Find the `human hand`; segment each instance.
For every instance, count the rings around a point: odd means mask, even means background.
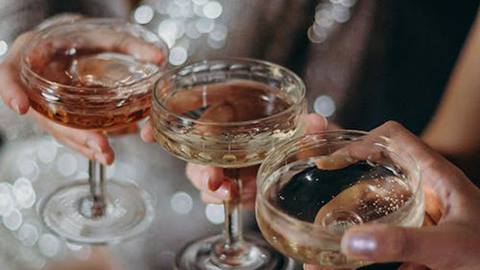
[[[400,269],[418,269],[453,270],[480,269],[480,259],[478,255],[480,251],[480,232],[478,228],[480,221],[478,214],[480,210],[480,190],[465,176],[463,172],[445,159],[396,122],[389,122],[371,132],[372,136],[384,136],[390,138],[396,145],[400,145],[399,153],[406,153],[415,158],[421,170],[424,188],[427,217],[434,221],[438,225],[421,228],[408,228],[383,225],[364,225],[351,227],[344,235],[341,244],[341,249],[343,253],[353,258],[378,262],[389,262],[396,261],[409,262],[402,265]],[[323,268],[311,265],[306,265],[305,270],[318,270]]]
[[[49,120],[33,110],[29,110],[30,106],[26,88],[20,80],[20,72],[21,52],[24,46],[29,43],[35,34],[35,31],[30,31],[19,36],[12,46],[9,54],[5,60],[0,66],[0,95],[5,104],[11,109],[19,114],[24,114],[28,112],[28,115],[33,117],[41,128],[52,135],[55,139],[79,152],[87,158],[96,160],[106,165],[112,164],[114,158],[114,154],[105,133],[100,131],[82,130],[66,127]],[[140,42],[133,38],[123,38],[121,42],[113,38],[103,37],[102,42],[105,49],[111,48],[131,54],[142,60],[154,61],[163,65],[165,58],[164,52],[154,46],[144,42]],[[39,30],[59,23],[63,23],[82,18],[81,16],[75,15],[61,16],[54,19],[49,19],[35,29]],[[130,126],[126,130],[124,126],[119,130],[109,130],[107,134],[116,134],[137,131],[136,124]],[[35,58],[31,61],[42,62],[41,54],[35,54]]]
[[[203,202],[219,204],[236,196],[235,186],[230,178],[224,175],[224,172],[222,168],[218,168],[190,163],[186,166],[186,173],[188,178],[196,188],[200,190]],[[256,190],[256,177],[258,166],[253,166],[240,169],[239,177],[242,181],[243,186],[241,196],[244,207],[252,209],[254,207]],[[306,126],[306,133],[312,133],[319,132],[325,130],[327,125],[326,119],[321,116],[314,114],[305,115],[307,125]],[[151,125],[147,124],[142,131],[142,137],[146,142],[154,142],[153,131]]]

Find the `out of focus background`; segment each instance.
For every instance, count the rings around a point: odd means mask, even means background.
[[[7,56],[14,40],[21,33],[31,29],[49,17],[66,12],[79,13],[86,16],[119,17],[143,25],[161,36],[170,47],[169,66],[174,67],[191,61],[209,57],[238,56],[261,58],[285,65],[301,75],[308,87],[309,110],[325,116],[331,121],[345,127],[368,130],[390,119],[398,120],[419,135],[434,113],[456,60],[478,10],[479,1],[409,0],[204,0],[153,0],[139,1],[117,0],[0,0],[0,61]],[[37,208],[46,195],[66,182],[85,177],[86,164],[80,156],[56,142],[46,134],[42,134],[30,118],[16,116],[0,102],[0,269],[170,269],[175,252],[189,240],[219,231],[223,216],[222,206],[201,204],[198,194],[184,176],[184,164],[168,155],[158,146],[145,145],[137,135],[112,138],[113,146],[118,154],[114,167],[109,168],[109,176],[119,176],[128,181],[135,181],[155,195],[157,200],[157,219],[147,234],[115,247],[92,247],[69,244],[51,233],[41,224]],[[252,232],[256,230],[251,213],[247,213],[245,218]]]

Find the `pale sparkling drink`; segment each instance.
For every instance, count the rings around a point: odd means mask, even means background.
[[[35,35],[23,52],[21,63],[21,78],[33,109],[54,122],[71,128],[100,131],[106,134],[113,131],[125,130],[149,114],[151,102],[151,86],[160,75],[166,62],[168,51],[167,46],[159,37],[138,25],[130,24],[117,19],[82,19],[74,22],[51,26]],[[40,207],[41,215],[46,226],[54,232],[67,240],[83,244],[98,244],[115,243],[139,234],[147,229],[154,217],[152,196],[134,184],[123,180],[114,180],[106,182],[106,167],[93,159],[89,161],[89,178],[78,181],[68,181],[65,186],[57,188],[45,199]],[[85,146],[93,147],[86,141]]]
[[[230,178],[235,190],[233,199],[224,202],[225,212],[225,224],[224,235],[211,236],[190,243],[178,254],[175,263],[175,269],[190,269],[209,270],[226,269],[263,270],[290,269],[292,262],[270,248],[261,238],[243,235],[241,223],[241,193],[242,183],[240,175],[240,168],[259,164],[264,158],[280,144],[300,134],[302,129],[301,116],[305,111],[305,88],[302,82],[296,75],[284,68],[271,63],[248,59],[227,59],[221,60],[200,62],[180,68],[161,78],[155,86],[152,119],[156,139],[167,151],[184,160],[195,163],[224,168],[224,175]]]
[[[269,243],[286,255],[306,263],[336,268],[347,268],[358,267],[370,263],[349,258],[340,253],[340,240],[343,233],[350,227],[364,223],[380,223],[398,226],[419,226],[423,223],[424,212],[422,192],[419,188],[420,180],[418,170],[413,160],[404,154],[400,155],[389,149],[388,143],[379,137],[375,142],[361,138],[367,134],[348,131],[333,131],[328,133],[305,136],[284,146],[266,159],[259,173],[258,185],[259,189],[256,209],[258,222],[262,232]]]

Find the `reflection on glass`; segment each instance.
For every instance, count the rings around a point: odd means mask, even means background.
[[[26,87],[32,108],[42,115],[59,124],[80,129],[108,131],[125,127],[147,116],[150,109],[150,86],[161,72],[168,54],[166,45],[154,34],[137,25],[130,24],[114,19],[85,19],[78,21],[50,27],[37,34],[24,51],[21,64],[21,77]],[[151,222],[153,213],[150,196],[134,184],[120,181],[109,181],[108,185],[104,184],[106,167],[92,160],[89,164],[89,178],[60,188],[48,197],[42,207],[42,215],[44,223],[57,234],[71,241],[83,243],[112,243],[142,232]],[[59,157],[58,169],[65,176],[73,177],[78,165],[76,159],[67,153]],[[38,154],[42,160],[52,160],[56,154],[41,150]]]
[[[296,135],[301,130],[300,115],[305,112],[304,94],[305,90],[303,83],[295,74],[279,66],[270,63],[245,59],[222,60],[198,62],[178,69],[164,75],[155,85],[152,121],[157,141],[167,150],[178,157],[187,161],[224,168],[224,174],[232,179],[237,195],[234,199],[224,202],[225,216],[225,226],[224,235],[209,237],[191,243],[178,255],[175,263],[177,269],[279,269],[286,265],[284,258],[272,250],[260,239],[244,236],[242,232],[240,211],[242,182],[239,176],[240,168],[259,164],[272,149]],[[209,208],[206,215],[213,216],[213,209]]]
[[[343,234],[349,227],[364,223],[381,223],[402,226],[421,226],[424,210],[420,173],[413,159],[388,139],[375,137],[364,132],[348,131],[332,131],[302,137],[285,144],[266,158],[259,171],[257,182],[258,191],[256,203],[257,220],[263,234],[269,243],[284,254],[303,262],[330,268],[355,268],[370,263],[349,258],[340,253],[340,241]]]

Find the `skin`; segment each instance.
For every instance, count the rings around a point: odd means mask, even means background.
[[[188,178],[196,188],[200,190],[202,200],[209,203],[221,204],[223,201],[230,200],[235,193],[234,186],[229,178],[224,175],[222,169],[213,167],[190,163],[188,163],[186,167],[186,174]],[[256,177],[258,166],[252,166],[240,170],[240,178],[243,184],[242,197],[242,202],[245,208],[253,209],[255,204],[256,184]],[[304,115],[304,121],[307,121],[306,132],[309,133],[315,133],[325,130],[327,126],[327,122],[325,118],[316,114]],[[141,133],[142,139],[147,142],[155,142],[151,125],[148,123],[143,129]]]
[[[479,179],[480,171],[477,162],[479,156],[480,142],[480,138],[478,134],[480,130],[477,119],[480,114],[480,77],[477,72],[480,68],[480,16],[477,16],[466,42],[451,76],[444,95],[434,116],[422,135],[422,139],[435,149],[448,157],[458,165],[465,169],[469,176]]]
[[[382,262],[393,261],[411,261],[417,264],[405,264],[401,269],[426,269],[424,265],[437,270],[448,269],[460,270],[467,269],[479,269],[478,253],[480,240],[478,235],[480,195],[478,190],[461,171],[396,123],[388,123],[375,131],[389,135],[400,141],[421,162],[424,173],[427,214],[439,222],[435,227],[416,229],[410,229],[380,226],[358,226],[348,231],[342,240],[342,251],[351,256]],[[475,51],[480,45],[480,20],[477,19],[448,87],[447,91],[433,120],[423,135],[428,144],[445,154],[459,156],[469,154],[480,145],[477,134],[475,116],[480,114],[480,93],[477,88],[480,84],[480,78],[475,72],[480,66],[480,55]],[[19,78],[19,63],[21,48],[32,38],[32,33],[28,32],[23,34],[15,41],[7,58],[0,66],[0,95],[5,104],[14,111],[22,115],[27,114],[35,117],[40,126],[62,143],[76,150],[91,159],[95,159],[105,164],[113,163],[114,155],[106,136],[100,132],[73,129],[50,122],[30,109],[29,102]],[[231,197],[232,185],[220,169],[190,164],[187,167],[187,175],[194,185],[201,191],[203,199],[208,202],[219,203]],[[376,243],[376,250],[360,251],[352,248],[355,237],[363,236]],[[244,190],[251,193],[255,191],[254,183],[256,168],[242,169],[241,176],[246,184]],[[153,141],[151,125],[146,125],[141,134],[144,141]],[[313,126],[317,125],[321,131],[325,126],[323,121],[311,121]],[[255,197],[244,193],[245,198]]]
[[[98,161],[105,165],[109,165],[113,163],[114,159],[114,152],[108,141],[107,135],[115,135],[133,132],[137,131],[136,124],[128,127],[123,127],[119,130],[109,130],[108,133],[103,131],[85,130],[76,129],[58,124],[49,120],[30,108],[27,92],[23,84],[20,79],[20,62],[22,50],[27,43],[32,39],[35,33],[34,31],[30,31],[24,33],[18,37],[12,45],[8,56],[0,66],[0,96],[5,104],[12,110],[20,115],[26,115],[34,118],[39,126],[45,131],[50,134],[59,142],[71,148],[80,153],[89,159]],[[126,38],[119,42],[115,39],[110,39],[104,35],[101,38],[97,35],[93,34],[89,37],[98,44],[97,41],[101,41],[100,47],[106,49],[114,47],[118,51],[124,51],[134,56],[138,59],[152,61],[162,64],[165,60],[165,55],[162,51],[148,43],[144,43],[132,38]],[[55,22],[48,22],[50,26],[55,24]],[[33,60],[41,62],[41,58]],[[35,54],[35,56],[39,56],[43,54]]]
[[[412,228],[392,227],[384,225],[365,225],[353,227],[346,232],[341,241],[342,252],[352,257],[379,262],[405,261],[400,270],[415,269],[456,270],[479,269],[480,235],[478,228],[480,221],[478,214],[480,210],[480,190],[467,178],[463,172],[399,124],[395,122],[388,122],[380,127],[371,131],[372,137],[383,136],[390,138],[396,151],[414,157],[422,172],[425,198],[426,216],[425,225],[430,225],[422,228]],[[219,203],[230,198],[232,193],[229,180],[224,177],[221,169],[198,165],[187,164],[187,176],[200,191],[204,200],[211,203]],[[324,119],[315,115],[308,115],[308,132],[322,131],[326,127]],[[247,193],[255,192],[250,183],[254,183],[256,168],[247,168],[242,171]],[[343,167],[349,164],[347,160],[333,158],[319,163],[319,166],[331,168]],[[146,141],[154,141],[148,124],[141,134]],[[315,270],[326,269],[310,265],[306,265],[305,270]],[[252,206],[253,202],[246,201],[246,206]],[[245,198],[255,197],[244,193]],[[350,151],[355,152],[355,148]]]
[[[344,235],[341,242],[341,248],[342,252],[354,258],[379,262],[406,261],[399,269],[418,269],[455,270],[480,269],[480,259],[478,255],[480,251],[480,233],[478,229],[480,222],[478,215],[480,208],[480,190],[467,178],[463,172],[399,124],[395,122],[388,122],[380,127],[371,131],[372,136],[385,136],[391,139],[394,144],[401,146],[397,148],[400,155],[407,154],[414,157],[422,173],[423,187],[426,198],[426,212],[436,225],[419,228],[406,228],[383,225],[363,225],[350,228]],[[306,265],[305,270],[316,270],[323,269],[316,266]]]
[[[42,129],[53,136],[59,142],[75,150],[90,159],[94,159],[106,165],[112,164],[114,157],[114,153],[108,142],[106,135],[98,131],[79,130],[60,125],[48,120],[30,108],[29,100],[19,76],[19,66],[22,48],[32,39],[34,32],[26,32],[18,37],[13,44],[8,56],[0,66],[0,95],[4,103],[12,110],[21,115],[27,115],[33,117]]]

